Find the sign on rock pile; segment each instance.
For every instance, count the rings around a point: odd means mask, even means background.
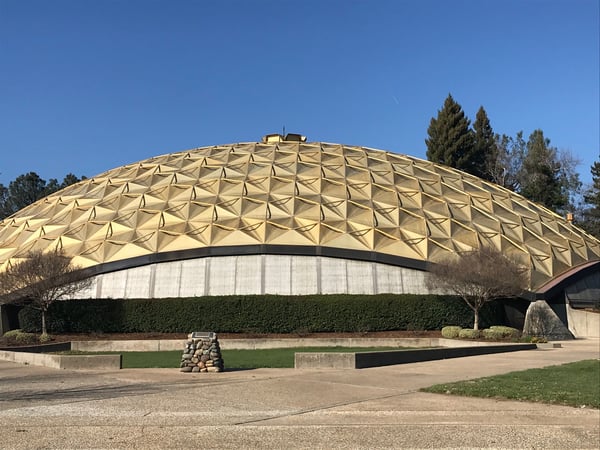
[[[224,370],[224,365],[219,344],[216,333],[212,332],[194,332],[188,335],[188,336],[181,362],[181,372],[220,372]]]

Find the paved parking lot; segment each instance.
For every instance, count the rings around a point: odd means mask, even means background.
[[[320,370],[264,369],[231,371],[209,374],[184,374],[175,369],[131,369],[108,372],[74,372],[0,362],[0,447],[8,449],[59,448],[209,448],[227,449],[264,448],[365,448],[600,448],[600,412],[596,410],[507,401],[476,399],[421,393],[417,389],[434,384],[600,357],[600,340],[565,341],[562,348],[480,356],[358,370]]]

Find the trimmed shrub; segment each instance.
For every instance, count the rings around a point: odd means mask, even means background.
[[[36,334],[23,332],[20,328],[15,330],[11,330],[7,332],[2,335],[2,339],[9,345],[25,345],[36,344],[40,341]]]
[[[294,333],[300,330],[304,333],[321,332],[364,332],[398,330],[438,330],[449,322],[466,328],[472,324],[472,312],[459,297],[428,295],[404,295],[382,294],[378,295],[235,296],[152,299],[103,299],[73,300],[56,302],[51,305],[47,319],[48,330],[52,333],[111,333],[144,332],[185,333],[192,331],[209,330],[233,333]],[[24,331],[39,331],[41,321],[39,311],[24,307],[19,316],[21,326]],[[497,309],[485,309],[493,324],[501,322],[502,318]]]
[[[455,339],[459,337],[459,334],[462,329],[462,327],[458,326],[444,326],[441,331],[442,337],[450,339]]]
[[[504,338],[504,334],[501,331],[490,328],[482,330],[482,334],[485,339],[494,340],[501,340]]]
[[[519,338],[521,334],[521,333],[518,329],[506,326],[501,326],[495,325],[497,326],[491,326],[489,329],[500,334],[502,338]]]
[[[41,334],[39,337],[39,342],[43,344],[52,341],[52,337],[48,334],[47,333],[45,334]]]
[[[481,333],[480,330],[468,329],[461,329],[459,333],[459,338],[462,339],[477,339],[481,337]]]
[[[8,339],[16,337],[18,334],[22,333],[22,330],[20,329],[16,329],[8,331],[2,335],[3,338],[7,338]]]

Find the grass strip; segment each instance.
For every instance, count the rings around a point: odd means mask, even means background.
[[[407,348],[391,347],[297,347],[293,348],[283,348],[248,350],[221,350],[222,356],[226,369],[277,368],[294,368],[294,353],[299,352],[359,352],[403,350]],[[122,354],[122,368],[179,368],[182,351],[159,351],[137,352],[59,352],[63,354]]]
[[[421,390],[426,392],[475,397],[505,399],[553,404],[600,409],[600,360],[586,360],[567,364],[536,369],[532,369],[494,376],[459,382],[435,385]]]
[[[374,347],[370,348],[360,347],[298,347],[294,348],[261,349],[255,350],[222,350],[223,359],[227,368],[294,368],[294,354],[297,352],[360,352],[379,351],[402,350],[401,348],[395,347]]]

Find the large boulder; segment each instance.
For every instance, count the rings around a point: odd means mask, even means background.
[[[569,340],[574,338],[572,334],[556,314],[544,300],[538,300],[530,304],[526,313],[524,323],[523,334],[531,336],[544,338],[548,340]]]

